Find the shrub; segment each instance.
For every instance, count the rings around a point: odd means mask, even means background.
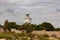
[[[49,37],[49,35],[47,34],[42,35],[46,38],[47,37]]]
[[[56,34],[52,34],[51,37],[57,37]]]
[[[48,37],[50,37],[46,34],[42,35],[38,35],[38,39],[41,40],[49,40]]]

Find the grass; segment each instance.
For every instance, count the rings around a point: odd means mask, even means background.
[[[4,32],[0,33],[0,39],[4,38],[3,39],[6,38],[4,39],[11,40],[28,40],[30,37],[30,40],[34,40],[36,38],[40,40],[49,40],[49,36],[46,34],[42,35],[38,35],[30,34],[31,33],[28,34],[20,33],[8,32]]]

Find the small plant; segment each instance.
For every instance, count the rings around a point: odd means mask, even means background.
[[[52,34],[51,37],[57,37],[56,34]]]
[[[46,38],[50,36],[47,34],[42,35]]]
[[[50,37],[46,34],[43,35],[38,35],[38,39],[41,40],[50,40],[48,38]]]

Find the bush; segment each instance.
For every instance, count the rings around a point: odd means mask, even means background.
[[[56,34],[52,34],[51,37],[57,37]]]
[[[50,36],[46,34],[42,35],[46,38]]]
[[[38,35],[38,39],[41,40],[50,40],[48,38],[50,37],[46,34],[43,35]]]
[[[4,39],[6,39],[6,40],[13,40],[13,39],[18,39],[16,37],[18,37],[18,35],[16,33],[11,33],[11,32],[3,32],[3,33],[0,33],[0,39],[4,38]],[[16,35],[13,35],[13,34],[16,34]],[[16,36],[17,35],[17,36]]]

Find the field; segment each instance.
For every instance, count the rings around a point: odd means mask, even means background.
[[[50,37],[49,35],[45,34],[45,33],[41,35],[39,31],[35,31],[31,33],[23,33],[25,32],[20,33],[10,32],[1,32],[0,35],[0,40],[2,39],[5,40],[60,40],[60,38],[59,38],[55,35],[54,35]],[[38,34],[35,33],[39,32],[38,33]]]

